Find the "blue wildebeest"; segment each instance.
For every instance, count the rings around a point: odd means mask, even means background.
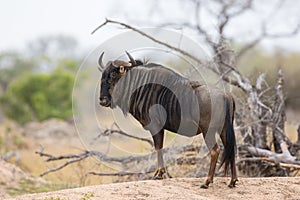
[[[125,115],[129,113],[139,121],[145,129],[150,131],[154,142],[154,146],[157,153],[158,166],[153,179],[161,179],[168,173],[164,165],[162,152],[164,135],[164,129],[178,134],[191,137],[203,133],[206,144],[210,150],[211,160],[207,179],[201,188],[208,188],[209,184],[212,183],[220,150],[215,138],[216,131],[218,132],[224,145],[224,150],[221,165],[225,162],[225,176],[230,165],[231,177],[229,187],[234,187],[236,183],[237,179],[235,160],[236,143],[233,125],[235,105],[234,100],[231,95],[224,92],[219,89],[212,89],[206,86],[183,77],[177,73],[161,65],[152,63],[146,64],[138,60],[134,60],[132,56],[127,52],[130,62],[119,60],[110,61],[104,66],[102,60],[104,51],[99,58],[98,62],[100,70],[103,71],[101,80],[100,95],[100,105],[113,108],[119,106]]]

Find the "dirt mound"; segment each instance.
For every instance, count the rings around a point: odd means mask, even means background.
[[[14,165],[9,163],[2,160],[0,160],[0,182],[3,183],[7,183],[5,184],[11,183],[15,183],[22,179],[30,178],[29,175],[22,171],[21,169]]]
[[[229,181],[229,178],[216,178],[209,189],[200,189],[199,185],[204,182],[204,178],[199,179],[193,178],[177,178],[158,181],[151,180],[147,181],[132,182],[111,184],[78,188],[45,193],[25,195],[14,198],[17,199],[23,200],[32,199],[96,199],[167,199],[236,199],[250,199],[261,200],[292,199],[296,200],[300,198],[300,177],[289,177],[285,178],[274,177],[270,178],[240,178],[236,188],[231,189],[226,186]]]
[[[31,176],[23,171],[18,167],[2,160],[0,160],[0,199],[8,198],[9,197],[9,193],[12,194],[21,194],[27,191],[17,191],[20,190],[21,185],[26,185],[29,187],[31,187],[31,191],[35,191],[32,187],[34,186],[38,188],[47,183],[44,179],[40,178],[36,178]],[[26,192],[30,192],[30,189],[29,191]]]
[[[21,179],[26,179],[30,177],[20,169],[14,165],[6,162],[2,160],[0,160],[0,185],[1,183],[0,190],[0,198],[8,197],[8,196],[5,191],[5,187],[9,187],[17,184]]]

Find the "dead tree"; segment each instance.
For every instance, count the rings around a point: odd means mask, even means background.
[[[215,73],[225,82],[240,89],[246,96],[245,102],[241,105],[247,114],[241,120],[237,120],[237,124],[243,133],[245,140],[259,150],[264,149],[270,151],[271,147],[267,143],[267,127],[269,126],[272,130],[276,152],[279,153],[285,151],[286,155],[291,154],[291,150],[293,145],[285,135],[284,130],[285,113],[282,71],[279,71],[277,84],[274,91],[273,87],[268,85],[265,80],[265,74],[261,74],[254,83],[250,81],[250,77],[243,75],[238,69],[239,62],[245,54],[265,39],[274,39],[284,37],[290,37],[298,34],[300,27],[300,23],[296,25],[294,29],[285,33],[275,34],[267,31],[268,21],[272,16],[262,21],[261,26],[261,33],[255,38],[241,48],[235,53],[228,47],[227,43],[228,39],[226,36],[225,31],[230,21],[247,11],[253,9],[253,1],[247,1],[242,3],[239,1],[230,1],[222,0],[213,2],[219,6],[219,12],[212,15],[218,20],[217,26],[218,34],[214,39],[202,25],[200,21],[201,17],[201,10],[204,6],[203,1],[199,0],[191,0],[190,3],[194,5],[195,20],[191,21],[188,20],[174,23],[168,22],[159,25],[159,27],[175,27],[187,28],[194,31],[200,35],[204,36],[206,43],[210,45],[211,49],[215,56],[213,60],[209,62],[204,62],[183,50],[160,41],[132,26],[126,23],[108,19],[94,31],[109,24],[115,24],[136,32],[150,39],[151,40],[194,60],[200,65],[209,69]],[[273,15],[281,5],[280,3],[274,8]],[[244,131],[250,126],[251,132]],[[275,96],[270,95],[269,93],[275,93]],[[216,67],[211,67],[214,63]],[[285,149],[289,149],[287,153]]]
[[[284,135],[284,124],[286,119],[285,108],[285,98],[283,90],[283,85],[284,81],[282,73],[282,72],[281,68],[278,72],[277,83],[275,89],[276,91],[275,96],[275,100],[273,108],[272,132],[273,136],[273,142],[274,148],[276,153],[280,153],[282,152],[281,145],[285,145],[287,139]]]
[[[238,120],[236,120],[237,128],[242,134],[245,144],[241,144],[239,148],[241,159],[237,162],[240,164],[261,162],[265,167],[294,169],[299,170],[300,163],[298,159],[294,157],[293,148],[298,151],[297,145],[291,143],[284,133],[285,110],[282,71],[279,71],[277,81],[275,88],[268,85],[265,80],[265,74],[261,74],[255,81],[251,81],[250,77],[243,75],[239,70],[240,61],[246,54],[263,40],[267,38],[272,39],[287,37],[291,37],[299,33],[300,27],[300,23],[295,26],[292,30],[284,33],[276,34],[267,31],[268,19],[262,20],[260,34],[235,52],[229,48],[228,41],[234,40],[234,38],[229,38],[225,32],[229,23],[242,14],[252,9],[254,0],[244,1],[243,2],[235,0],[231,1],[225,0],[213,1],[219,8],[217,12],[209,10],[212,16],[217,22],[217,35],[212,37],[201,23],[201,12],[206,6],[203,0],[192,0],[183,2],[189,2],[194,9],[194,20],[184,19],[179,22],[166,22],[162,24],[158,24],[159,27],[177,27],[186,28],[193,31],[199,35],[204,37],[206,43],[210,46],[214,56],[213,60],[208,61],[204,61],[179,48],[161,41],[133,26],[128,23],[107,19],[98,27],[92,33],[107,25],[115,25],[135,32],[155,42],[181,54],[195,61],[201,66],[210,70],[216,74],[229,86],[238,88],[244,97],[237,96],[238,102]],[[95,152],[89,152],[85,151],[82,155],[55,157],[39,150],[39,155],[48,157],[47,161],[72,158],[63,165],[56,168],[50,169],[47,173],[56,171],[68,165],[90,156],[97,156],[102,161],[127,163],[128,160],[141,160],[149,158],[144,157],[108,158]],[[271,126],[275,152],[271,152],[271,147],[267,143],[267,133],[266,128]],[[100,175],[112,175],[123,176],[133,174],[125,171],[124,171],[119,173],[114,173],[92,172],[89,174]],[[300,125],[298,131],[298,147],[300,146]],[[258,175],[263,175],[264,171],[260,168]],[[181,150],[186,150],[187,147],[180,147]],[[145,173],[148,171],[143,169],[140,173]],[[275,96],[270,96],[270,93],[275,93]],[[285,170],[284,175],[289,175]],[[183,151],[174,151],[177,153]],[[116,133],[122,133],[117,131]]]

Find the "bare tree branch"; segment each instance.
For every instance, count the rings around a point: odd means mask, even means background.
[[[251,42],[250,42],[246,45],[243,46],[237,53],[236,58],[238,62],[242,57],[243,55],[244,57],[244,54],[254,47],[259,43],[260,43],[263,38],[264,37],[260,36],[258,37]]]
[[[136,32],[158,44],[160,44],[167,47],[168,48],[176,51],[177,52],[181,53],[181,54],[191,58],[192,59],[198,62],[199,64],[203,64],[202,61],[198,58],[181,49],[168,44],[157,39],[134,27],[125,23],[113,20],[107,19],[106,18],[105,22],[100,25],[94,30],[93,30],[91,34],[95,33],[97,30],[109,23],[114,24],[120,25],[135,32]]]
[[[40,176],[43,176],[52,172],[58,171],[63,168],[73,163],[78,162],[88,157],[88,154],[84,154],[79,157],[75,159],[70,160],[65,162],[64,164],[60,165],[57,167],[52,168],[40,174]]]
[[[293,168],[299,170],[300,170],[300,165],[295,164],[291,164],[283,163],[281,162],[277,163],[273,160],[266,157],[247,157],[245,158],[239,159],[236,164],[239,165],[243,162],[248,161],[254,162],[259,161],[264,161],[276,164],[277,166],[287,168]]]
[[[236,58],[238,62],[248,51],[252,49],[263,40],[266,39],[275,39],[291,37],[297,35],[300,31],[300,23],[298,23],[294,29],[288,32],[280,33],[269,33],[266,31],[267,27],[267,22],[264,21],[262,24],[261,29],[262,31],[260,35],[256,38],[247,44],[242,47],[237,54]]]
[[[140,170],[137,172],[130,172],[126,171],[116,172],[88,172],[88,174],[100,176],[130,176],[135,175],[146,174],[155,172],[156,169],[155,166],[152,166],[152,167]]]
[[[42,147],[39,151],[34,152],[42,157],[47,157],[46,162],[48,162],[60,160],[68,160],[62,164],[56,167],[50,169],[40,174],[40,176],[43,176],[50,173],[55,172],[61,169],[66,167],[71,164],[78,162],[85,159],[89,157],[95,157],[99,159],[99,161],[106,162],[111,164],[116,163],[122,164],[124,167],[131,163],[138,163],[144,161],[148,161],[149,159],[153,159],[156,155],[155,151],[149,154],[135,156],[115,157],[109,156],[102,153],[98,151],[89,151],[87,150],[79,154],[72,154],[55,156],[47,153],[42,152],[45,150]],[[199,151],[201,147],[199,146],[189,145],[185,145],[187,146],[182,146],[170,147],[163,149],[163,154],[167,157],[171,157],[187,151]],[[152,169],[151,166],[150,169]]]
[[[214,43],[209,33],[203,29],[201,25],[200,18],[201,2],[199,1],[192,1],[195,5],[195,15],[196,29],[198,32],[200,34],[205,36],[206,42],[207,42],[213,46],[213,47],[216,46],[216,43]]]
[[[93,31],[92,30],[92,34],[94,33],[102,27],[110,23],[120,25],[126,28],[138,33],[147,38],[153,41],[166,47],[190,58],[197,62],[201,65],[201,64],[210,69],[217,74],[221,74],[220,73],[216,68],[212,67],[211,66],[211,62],[205,63],[203,63],[203,61],[187,52],[181,49],[161,41],[149,35],[144,32],[125,23],[108,19],[106,19],[104,23],[103,23],[99,26]],[[230,65],[226,63],[221,59],[220,62],[225,68],[229,68],[232,70],[231,71],[235,72],[236,77],[240,77],[238,78],[243,82],[238,82],[234,80],[228,76],[223,76],[223,80],[233,85],[241,88],[244,90],[248,90],[249,87],[245,85],[244,81],[248,82],[250,81],[246,81],[244,76],[242,76],[240,72]],[[221,53],[224,51],[220,50],[222,51],[218,51],[216,56],[219,56],[217,55]]]
[[[264,157],[268,158],[268,161],[271,161],[275,163],[282,163],[298,165],[300,168],[300,161],[295,157],[289,155],[283,154],[285,153],[279,154],[278,154],[268,150],[259,148],[256,148],[252,146],[244,146],[243,149],[248,151],[251,155],[258,157]]]
[[[103,131],[94,138],[95,140],[101,137],[102,136],[109,136],[115,133],[121,135],[138,140],[148,143],[152,148],[153,146],[153,141],[150,139],[140,137],[129,134],[121,130],[117,124],[115,123],[113,123],[112,127],[115,126],[118,128],[116,129],[108,128]]]

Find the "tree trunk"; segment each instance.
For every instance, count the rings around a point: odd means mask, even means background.
[[[240,131],[243,138],[243,143],[248,144],[253,144],[253,137],[251,137],[251,136],[248,132],[248,125],[247,127],[244,120],[246,117],[243,113],[243,111],[238,111],[236,112],[235,113],[235,121],[237,126],[240,127]]]
[[[275,101],[273,107],[273,116],[272,123],[271,127],[272,127],[273,140],[274,148],[276,153],[280,153],[283,151],[280,145],[284,142],[290,143],[284,134],[284,123],[286,119],[285,106],[285,96],[283,90],[283,85],[284,81],[281,68],[280,70],[279,68],[277,80],[277,84],[275,88],[276,92],[275,93]]]
[[[253,125],[251,125],[251,127],[253,138],[253,145],[258,148],[266,149],[267,148],[267,144],[266,125],[267,125],[262,118],[263,115],[264,117],[263,108],[258,104],[259,99],[256,88],[255,90],[253,87],[249,92],[248,95],[248,102],[250,110],[250,114]]]
[[[258,148],[267,149],[266,132],[266,124],[262,122],[257,122],[256,124],[252,125],[252,133],[254,136],[254,146]]]

